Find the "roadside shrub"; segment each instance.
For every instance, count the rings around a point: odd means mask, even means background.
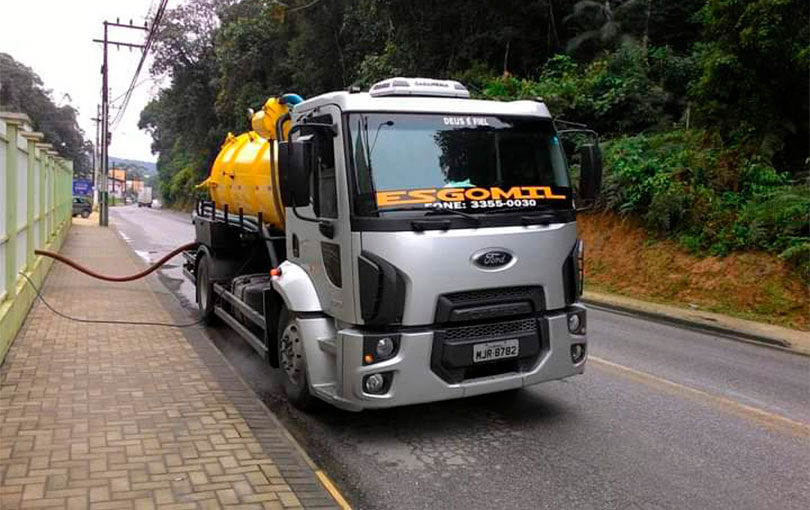
[[[602,207],[623,214],[633,213],[641,216],[649,229],[661,235],[676,237],[690,251],[714,255],[724,255],[734,250],[758,249],[777,254],[790,263],[810,282],[810,185],[792,185],[787,174],[778,172],[763,156],[750,155],[737,147],[725,147],[719,137],[700,130],[677,130],[662,133],[627,136],[607,141],[603,145],[606,174]]]

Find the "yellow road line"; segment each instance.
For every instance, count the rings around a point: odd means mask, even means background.
[[[340,492],[339,490],[329,478],[321,469],[316,469],[315,473],[324,487],[336,501],[340,506],[342,510],[352,510],[352,508]]]
[[[653,383],[697,397],[755,419],[757,421],[771,428],[786,429],[797,435],[804,436],[810,435],[810,425],[799,421],[724,397],[716,395],[641,371],[594,356],[589,356],[589,361],[626,374],[644,382]]]

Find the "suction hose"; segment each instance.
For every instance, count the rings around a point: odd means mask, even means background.
[[[145,270],[135,274],[126,276],[110,276],[97,273],[77,263],[70,259],[59,254],[43,250],[35,250],[35,254],[49,257],[65,264],[81,272],[97,279],[112,282],[126,282],[136,280],[144,277],[153,272],[163,265],[176,255],[182,252],[196,247],[198,242],[192,242],[183,245],[175,249],[163,257]]]

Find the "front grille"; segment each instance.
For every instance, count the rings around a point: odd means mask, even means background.
[[[446,329],[442,338],[446,341],[486,338],[493,338],[512,335],[532,333],[537,332],[537,320],[532,318],[514,321],[452,328]]]
[[[489,320],[500,318],[512,317],[545,311],[545,298],[543,288],[539,286],[516,286],[484,289],[476,289],[445,294],[440,296],[437,302],[435,317],[435,323],[442,324],[453,322],[470,322],[476,320]],[[516,306],[500,307],[507,304]]]
[[[463,304],[473,301],[498,301],[520,299],[530,299],[534,293],[538,291],[540,287],[532,286],[519,286],[517,287],[509,287],[473,290],[447,294],[443,296],[454,304]]]

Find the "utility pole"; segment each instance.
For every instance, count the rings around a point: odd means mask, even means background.
[[[110,142],[109,117],[108,54],[108,46],[113,43],[118,48],[123,47],[145,49],[144,45],[133,44],[124,42],[110,41],[108,37],[108,27],[116,27],[148,31],[147,25],[141,26],[133,25],[131,19],[129,25],[121,24],[117,19],[115,23],[104,20],[103,24],[104,28],[103,40],[93,39],[93,42],[103,43],[103,62],[101,70],[102,76],[101,135],[101,167],[99,211],[99,225],[108,226],[109,191],[107,182],[109,167],[109,146]]]
[[[93,150],[93,184],[94,204],[98,205],[100,196],[99,192],[100,180],[99,172],[100,162],[100,128],[101,116],[100,105],[97,105],[97,112],[96,117],[90,119],[95,122],[96,131],[95,134],[95,142]]]

